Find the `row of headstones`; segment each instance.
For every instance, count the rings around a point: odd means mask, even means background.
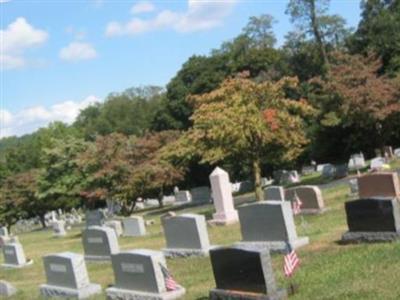
[[[400,237],[400,209],[399,205],[400,197],[400,183],[398,174],[394,172],[380,172],[363,175],[357,178],[359,199],[345,202],[345,208],[348,227],[349,231],[343,234],[342,239],[343,243],[356,242],[378,242],[398,240]]]
[[[269,201],[286,201],[293,202],[297,198],[302,202],[301,209],[301,214],[316,214],[325,212],[326,210],[321,190],[317,186],[305,185],[291,188],[285,189],[281,186],[270,186],[264,189],[264,200]]]
[[[150,293],[164,293],[162,277],[156,274],[160,269],[165,260],[160,252],[147,250],[120,252],[116,235],[113,229],[106,227],[93,226],[84,230],[82,236],[85,255],[84,258],[88,261],[112,260],[116,285],[106,290],[107,295],[112,299],[122,297],[125,293],[144,296]],[[288,242],[294,249],[308,243],[308,238],[298,238],[293,220],[290,203],[286,202],[264,202],[260,203],[245,205],[239,208],[239,215],[243,240],[230,249],[218,249],[212,256],[213,268],[218,288],[212,292],[217,293],[224,285],[219,282],[226,282],[226,276],[231,277],[221,266],[222,262],[214,257],[220,257],[223,252],[233,253],[242,252],[260,262],[268,256],[264,251],[270,249],[277,251],[286,251]],[[80,254],[62,253],[44,257],[44,263],[48,282],[40,287],[43,295],[52,296],[82,296],[100,292],[100,287],[89,283],[83,258]],[[162,223],[168,247],[162,251],[167,256],[208,255],[210,248],[205,217],[201,215],[186,214],[186,215],[163,218]],[[25,261],[21,244],[13,244],[6,245],[4,252],[6,266],[14,265],[22,267],[32,263]],[[178,295],[184,292],[184,288],[173,291]],[[263,275],[270,277],[274,275],[272,271]],[[259,265],[254,269],[265,268],[265,266]],[[236,263],[243,260],[238,255]],[[247,265],[240,265],[241,268],[247,269]],[[242,289],[246,289],[246,285],[242,284]]]

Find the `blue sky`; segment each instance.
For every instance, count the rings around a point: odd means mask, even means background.
[[[285,34],[294,28],[285,12],[287,1],[283,0],[217,0],[213,1],[191,0],[160,1],[100,0],[0,0],[1,20],[1,50],[0,54],[1,68],[0,116],[1,126],[0,136],[17,135],[31,132],[53,120],[72,122],[80,110],[89,104],[104,99],[110,92],[123,90],[129,87],[149,84],[164,85],[173,77],[187,58],[194,54],[208,54],[211,49],[219,47],[221,43],[238,35],[250,16],[266,13],[273,15],[278,22],[274,28],[280,46],[283,42]],[[331,0],[331,13],[341,14],[351,26],[356,27],[360,16],[359,0]]]

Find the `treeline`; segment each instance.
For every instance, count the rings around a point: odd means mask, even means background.
[[[51,209],[103,205],[105,200],[111,199],[122,202],[126,214],[131,212],[138,197],[160,197],[175,185],[183,187],[206,184],[211,170],[217,164],[228,170],[233,180],[253,178],[257,188],[260,175],[269,175],[277,168],[297,168],[314,160],[321,162],[345,162],[352,153],[362,151],[368,156],[374,155],[374,150],[387,144],[400,146],[400,0],[375,0],[361,1],[362,15],[357,29],[349,28],[341,16],[328,14],[329,0],[290,0],[286,11],[294,25],[294,31],[288,33],[282,47],[277,47],[273,28],[276,21],[269,15],[253,16],[237,37],[224,43],[205,56],[191,56],[165,88],[152,86],[129,89],[121,93],[111,93],[105,101],[82,110],[75,123],[69,126],[58,121],[27,136],[3,138],[0,142],[0,176],[1,188],[0,223],[13,224],[18,218],[36,215],[42,216]]]

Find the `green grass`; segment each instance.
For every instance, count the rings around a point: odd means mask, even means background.
[[[400,272],[400,243],[377,244],[341,245],[337,243],[347,228],[343,204],[348,198],[349,189],[346,184],[324,191],[325,204],[329,209],[325,214],[310,216],[296,217],[298,236],[309,236],[311,244],[298,250],[302,265],[291,280],[299,286],[299,292],[290,298],[295,300],[302,299],[400,299],[400,285],[397,284]],[[34,259],[34,264],[28,268],[17,270],[0,269],[0,279],[7,280],[16,285],[20,292],[14,299],[40,299],[38,286],[45,281],[41,257],[50,253],[68,251],[83,253],[80,234],[81,228],[73,228],[66,238],[54,239],[50,230],[30,232],[19,235],[27,256]],[[186,288],[187,292],[183,299],[207,299],[209,289],[215,286],[209,258],[187,258],[183,259],[168,260],[168,265],[176,280]],[[146,211],[144,217],[155,220],[155,224],[148,227],[148,236],[139,238],[119,238],[121,249],[131,249],[146,248],[159,250],[165,246],[159,217],[167,208],[162,210],[155,209]],[[228,245],[241,239],[239,224],[223,227],[209,227],[209,234],[212,244],[221,245]],[[113,282],[113,275],[110,264],[91,264],[87,264],[90,278],[92,282],[101,284],[104,289]],[[283,260],[281,255],[273,255],[273,263],[278,285],[286,288],[290,282],[282,275]],[[204,214],[209,218],[214,210],[211,204],[199,207],[180,209],[176,213],[192,212]],[[105,299],[104,294],[93,299]]]

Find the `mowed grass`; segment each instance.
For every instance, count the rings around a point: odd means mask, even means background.
[[[347,228],[343,203],[348,199],[349,189],[347,185],[342,185],[323,191],[325,203],[329,209],[325,214],[310,216],[296,216],[297,231],[299,236],[309,236],[311,244],[298,250],[298,254],[301,259],[301,266],[290,281],[284,278],[282,273],[283,261],[282,255],[273,255],[273,262],[277,284],[281,287],[287,287],[291,281],[299,286],[299,290],[291,299],[400,299],[400,284],[398,284],[400,271],[400,243],[376,244],[342,245],[337,243]],[[32,266],[17,270],[0,269],[0,278],[12,282],[20,291],[14,299],[40,299],[38,286],[46,281],[41,257],[46,254],[65,251],[83,253],[80,234],[81,228],[73,228],[66,238],[59,239],[53,238],[51,230],[39,231],[19,235],[27,256],[35,260]],[[177,281],[186,288],[187,292],[183,299],[208,299],[208,290],[215,286],[209,258],[187,258],[166,261],[170,270]],[[140,238],[119,238],[121,249],[132,249],[145,248],[159,250],[165,245],[159,217],[167,208],[162,210],[149,210],[144,213],[144,218],[154,220],[155,224],[147,227],[148,236]],[[232,226],[208,228],[211,242],[216,245],[229,245],[241,239],[240,228],[237,224]],[[113,282],[113,273],[109,263],[97,264],[87,263],[90,278],[93,283],[100,283],[104,289]],[[209,218],[214,210],[211,204],[199,207],[180,209],[177,213],[191,212],[204,214]],[[92,299],[106,299],[104,294]]]

